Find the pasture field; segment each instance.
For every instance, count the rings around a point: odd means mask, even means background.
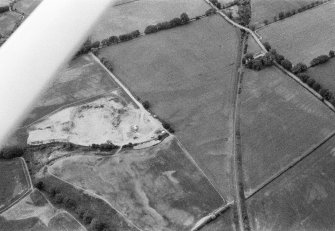
[[[29,175],[26,171],[24,165],[23,159],[19,158],[16,158],[11,160],[0,160],[0,172],[1,176],[0,181],[0,212],[12,203],[16,201],[26,193],[27,193],[31,186],[30,184]]]
[[[138,231],[138,229],[131,224],[113,208],[107,203],[103,200],[92,195],[86,191],[77,188],[72,185],[65,182],[49,174],[45,174],[45,175],[38,179],[44,183],[45,195],[52,201],[54,201],[54,197],[51,196],[50,191],[55,188],[69,199],[76,201],[77,207],[81,212],[86,212],[93,218],[97,218],[106,224],[107,226],[116,230],[129,231]],[[77,209],[73,210],[68,208],[64,206],[64,203],[58,205],[59,207],[68,211],[73,216],[79,220],[84,218],[79,216]]]
[[[236,71],[235,64],[240,34],[235,29],[219,16],[210,16],[184,26],[164,31],[121,44],[102,49],[100,53],[100,57],[107,57],[114,65],[114,74],[137,96],[150,102],[151,106],[150,110],[164,120],[170,123],[176,131],[176,135],[218,189],[223,197],[228,200],[232,199],[231,194],[231,139],[232,133],[231,114],[232,108],[231,99],[233,79]]]
[[[285,230],[289,231],[304,230],[334,230],[335,224],[334,218],[335,214],[335,200],[334,196],[335,190],[335,172],[334,168],[335,160],[335,138],[334,136],[317,149],[309,156],[300,162],[293,168],[289,170],[269,185],[247,200],[249,219],[252,226],[252,230]]]
[[[278,14],[281,12],[287,12],[293,10],[298,10],[298,9],[315,1],[316,0],[252,0],[251,3],[252,16],[251,20],[251,24],[258,26],[262,25],[264,20],[268,20],[268,21],[273,23],[275,15],[278,19]]]
[[[202,15],[210,8],[208,4],[206,4],[204,0],[165,0],[161,1],[153,0],[141,0],[139,1],[130,1],[127,3],[119,3],[113,6],[112,4],[96,25],[92,32],[91,37],[93,41],[107,38],[113,35],[118,35],[130,32],[136,30],[143,32],[148,25],[156,24],[160,22],[167,21],[179,16],[185,11],[191,18]]]
[[[161,230],[190,230],[198,220],[207,215],[222,205],[224,201],[198,168],[193,163],[180,147],[175,139],[171,138],[167,138],[160,144],[150,148],[138,150],[124,150],[119,153],[112,156],[104,157],[94,156],[86,154],[79,156],[70,157],[57,160],[48,168],[49,172],[66,181],[79,187],[99,195],[109,202],[116,210],[121,212],[128,219],[134,224],[144,230],[152,231]]]
[[[11,208],[0,215],[0,230],[23,230],[27,231],[42,230],[62,231],[66,230],[77,231],[86,231],[86,229],[82,226],[72,217],[66,212],[55,208],[50,204],[38,190],[34,190],[34,191],[23,199],[17,204]]]
[[[327,63],[313,67],[311,67],[307,70],[306,74],[317,81],[320,85],[328,89],[332,92],[335,93],[335,74],[334,76],[335,70],[335,59],[330,59]]]
[[[331,2],[304,12],[298,14],[294,16],[270,25],[258,31],[259,34],[263,37],[263,41],[268,41],[271,45],[274,48],[281,54],[287,58],[294,64],[302,62],[309,66],[311,60],[320,55],[328,54],[330,50],[335,48],[335,23],[333,23],[335,19],[335,2],[331,0]]]
[[[80,101],[85,102],[85,100],[90,101],[95,99],[100,96],[111,92],[114,90],[118,89],[118,85],[112,80],[104,68],[99,65],[91,55],[84,55],[72,60],[54,79],[34,104],[34,107],[28,115],[26,119],[23,123],[24,126],[63,106]]]
[[[26,15],[30,15],[33,11],[42,1],[43,0],[19,0],[14,4],[14,8],[15,8],[20,12],[25,14]]]
[[[21,15],[15,12],[8,12],[10,11],[3,13],[0,14],[0,32],[1,36],[10,36],[10,35],[16,27],[17,24],[20,23],[21,19]]]
[[[258,72],[247,70],[244,75],[240,114],[241,122],[241,138],[244,174],[246,194],[248,195],[268,179],[293,161],[298,157],[314,148],[322,142],[335,131],[335,117],[332,111],[314,96],[307,91],[299,84],[276,68],[272,67]]]

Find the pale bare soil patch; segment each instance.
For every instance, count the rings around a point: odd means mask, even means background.
[[[147,111],[139,109],[133,104],[128,102],[118,94],[113,94],[108,97],[101,98],[92,102],[82,105],[67,108],[55,113],[29,128],[28,144],[37,144],[55,142],[69,142],[87,146],[94,144],[110,143],[121,146],[131,143],[136,144],[145,142],[156,139],[163,130],[161,123],[150,115]]]

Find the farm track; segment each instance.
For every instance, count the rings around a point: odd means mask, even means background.
[[[244,35],[240,40],[238,50],[238,54],[236,60],[236,71],[234,80],[233,85],[233,89],[231,105],[233,117],[233,162],[234,186],[235,202],[237,211],[238,219],[238,226],[240,231],[250,231],[250,226],[248,218],[247,209],[245,203],[244,191],[242,157],[241,147],[240,124],[239,112],[240,104],[240,99],[239,97],[242,91],[242,75],[243,77],[242,54],[243,46],[245,39]],[[236,23],[223,13],[215,6],[208,0],[203,0],[207,3],[213,8],[215,9],[218,14],[235,27],[243,31],[249,32],[255,39],[258,44],[261,48],[266,50],[255,34],[253,34],[251,30],[240,25]]]

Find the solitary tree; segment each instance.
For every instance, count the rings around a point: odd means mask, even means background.
[[[335,52],[332,50],[330,50],[329,53],[329,57],[332,58],[335,56]]]
[[[263,22],[266,26],[269,22],[269,21],[265,19]]]
[[[189,22],[189,20],[190,20],[188,15],[186,14],[188,13],[182,13],[180,17],[181,21],[182,19],[183,24],[185,24]]]
[[[271,47],[271,45],[267,42],[263,43],[263,44],[267,51],[270,51]]]

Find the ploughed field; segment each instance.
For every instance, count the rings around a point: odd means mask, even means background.
[[[258,31],[259,34],[263,37],[263,41],[268,41],[279,53],[283,55],[294,64],[302,62],[308,65],[312,59],[324,54],[328,55],[329,51],[335,47],[335,22],[334,24],[335,16],[335,1],[330,1],[330,2],[320,6],[298,14],[294,16],[270,25]]]
[[[190,230],[197,221],[222,205],[224,201],[202,173],[194,164],[188,155],[184,153],[175,139],[167,138],[160,144],[149,148],[138,150],[124,150],[112,156],[96,156],[85,153],[56,160],[49,166],[47,171],[65,181],[99,196],[105,200],[128,220],[141,229],[150,231],[163,230]]]
[[[235,73],[235,61],[237,57],[239,34],[235,29],[219,16],[211,16],[187,25],[153,34],[128,42],[102,49],[99,56],[108,58],[114,65],[114,73],[137,96],[150,102],[152,111],[165,121],[169,122],[176,131],[176,135],[221,193],[227,199],[231,199],[231,141],[231,114],[232,108],[231,99],[233,80]]]
[[[21,231],[33,231],[37,230],[42,231],[86,231],[86,229],[79,223],[69,214],[63,210],[57,209],[52,206],[44,197],[38,190],[34,190],[34,191],[21,200],[20,202],[1,214],[0,215],[0,230]]]
[[[0,213],[17,200],[30,190],[30,186],[31,188],[29,177],[29,173],[25,169],[23,160],[20,158],[16,158],[11,160],[0,160],[0,175],[1,173],[0,182]]]
[[[286,230],[290,231],[303,230],[333,230],[335,226],[334,215],[335,217],[335,201],[334,197],[335,189],[335,172],[334,168],[335,160],[335,137],[332,137],[310,155],[275,181],[268,185],[247,201],[248,210],[250,222],[253,230]]]
[[[119,1],[109,7],[94,28],[91,34],[92,40],[100,40],[108,38],[113,35],[117,35],[128,33],[138,29],[142,33],[147,26],[165,21],[169,21],[174,18],[179,17],[184,11],[188,14],[190,18],[202,15],[210,8],[205,2],[204,0],[166,0],[162,1],[152,0],[142,0],[138,1]]]
[[[316,98],[296,82],[274,67],[270,67],[258,72],[246,70],[244,75],[240,114],[241,122],[241,138],[244,174],[246,194],[249,195],[253,192],[261,185],[297,158],[302,155],[310,151],[321,143],[335,131],[335,120],[333,112]]]

